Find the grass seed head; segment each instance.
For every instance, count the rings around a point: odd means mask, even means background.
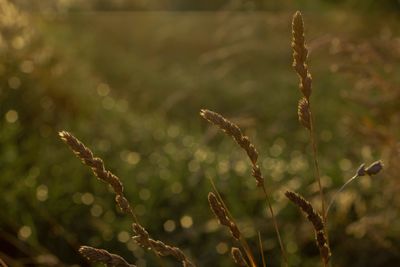
[[[94,263],[102,263],[110,267],[118,266],[119,267],[136,267],[136,265],[130,264],[124,259],[121,256],[114,254],[109,253],[108,251],[103,249],[99,249],[87,246],[81,246],[79,249],[79,253],[86,258],[89,262]]]
[[[311,124],[310,115],[309,104],[306,98],[304,97],[300,99],[298,105],[298,117],[299,121],[303,126],[309,130],[311,130]]]
[[[305,213],[308,220],[310,221],[314,228],[315,233],[315,237],[317,245],[320,251],[321,256],[325,263],[328,263],[331,255],[327,237],[325,231],[324,223],[321,216],[313,207],[310,202],[306,200],[301,196],[297,193],[290,191],[286,191],[285,195],[289,200],[297,206]]]
[[[298,11],[293,15],[292,26],[292,38],[293,60],[293,67],[299,76],[300,80],[299,88],[301,92],[307,100],[310,98],[312,90],[312,77],[309,71],[306,63],[308,55],[308,50],[305,43],[304,32],[304,25],[301,13]]]

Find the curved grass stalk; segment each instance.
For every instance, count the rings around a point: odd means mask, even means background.
[[[245,252],[246,256],[250,263],[251,267],[257,267],[255,259],[246,240],[241,233],[240,236],[239,241],[242,247]],[[218,199],[224,207],[230,220],[233,222],[235,222],[234,221],[233,217],[225,203],[222,198],[212,178],[209,178],[210,181],[214,191]],[[238,230],[239,232],[241,231],[239,230]]]
[[[263,248],[261,235],[260,231],[258,231],[258,235],[259,247],[262,260],[263,266],[264,267],[266,267],[265,256],[264,258]]]

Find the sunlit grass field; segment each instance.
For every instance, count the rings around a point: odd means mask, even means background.
[[[236,122],[255,143],[260,153],[260,161],[273,202],[292,266],[317,266],[319,258],[311,228],[295,208],[290,206],[283,194],[287,189],[303,192],[314,203],[318,203],[318,188],[312,175],[312,161],[307,134],[297,121],[298,79],[292,68],[290,40],[292,10],[284,12],[74,12],[62,16],[28,14],[38,40],[33,46],[52,54],[54,59],[28,73],[19,71],[17,67],[27,60],[35,61],[36,48],[22,56],[8,57],[16,62],[14,70],[6,75],[20,79],[20,85],[3,95],[1,111],[5,119],[1,122],[2,170],[1,184],[3,196],[0,204],[9,207],[0,214],[1,234],[0,256],[9,261],[11,266],[24,266],[40,256],[45,265],[56,257],[64,264],[88,265],[77,253],[77,248],[83,244],[107,249],[124,257],[139,266],[156,266],[155,258],[131,240],[130,220],[116,211],[112,194],[58,141],[57,132],[64,129],[72,132],[89,146],[124,183],[126,194],[142,222],[155,237],[183,248],[199,266],[232,266],[229,249],[233,243],[228,232],[217,224],[208,206],[207,195],[211,189],[210,178],[216,183],[252,247],[257,248],[257,230],[261,231],[268,266],[279,266],[280,252],[271,221],[265,211],[263,198],[250,175],[251,167],[244,154],[233,142],[205,123],[198,114],[201,108],[213,109]],[[383,156],[381,148],[375,147],[359,133],[352,132],[352,127],[369,109],[343,96],[355,86],[345,75],[332,71],[349,58],[334,54],[335,42],[340,39],[371,39],[391,28],[391,34],[399,36],[395,19],[377,20],[371,26],[371,18],[343,10],[327,10],[318,14],[310,10],[303,13],[310,52],[309,66],[313,76],[313,102],[323,183],[328,196],[355,172],[361,162],[369,163]],[[377,242],[368,230],[361,232],[347,226],[369,214],[376,214],[390,208],[379,198],[385,174],[376,179],[364,177],[340,197],[329,224],[334,266],[396,266],[400,261],[398,241],[399,223],[389,226],[395,214],[380,217],[382,243]],[[10,78],[2,73],[2,83],[10,87]],[[167,266],[176,266],[174,262],[166,260]],[[373,251],[374,259],[366,258]]]

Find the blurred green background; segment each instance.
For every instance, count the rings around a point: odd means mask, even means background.
[[[278,219],[292,266],[318,266],[320,260],[312,229],[301,213],[283,197],[285,190],[297,190],[318,206],[318,191],[313,176],[308,135],[297,121],[298,79],[291,66],[290,30],[291,16],[298,9],[303,12],[310,55],[309,63],[313,78],[313,104],[316,117],[320,161],[327,198],[351,176],[361,163],[384,159],[386,170],[377,176],[360,178],[340,195],[330,215],[328,225],[333,256],[331,266],[400,266],[400,183],[398,174],[400,170],[400,50],[399,19],[400,5],[398,1],[317,1],[139,0],[62,0],[14,1],[0,0],[0,206],[0,257],[10,266],[90,266],[77,252],[79,245],[90,245],[117,253],[138,266],[159,266],[152,254],[138,247],[131,239],[130,220],[116,210],[113,195],[107,186],[96,180],[88,168],[81,163],[58,138],[57,131],[69,130],[94,151],[124,183],[126,194],[140,218],[153,237],[181,247],[198,266],[235,266],[228,252],[234,243],[226,229],[219,226],[208,207],[207,194],[212,189],[208,178],[213,178],[253,249],[257,252],[257,231],[261,232],[267,266],[280,266],[280,253],[271,220],[266,212],[263,196],[256,187],[247,158],[234,142],[203,121],[198,114],[201,108],[207,108],[223,114],[237,123],[254,142],[260,153],[261,165]],[[179,266],[176,262],[165,259],[166,266]]]

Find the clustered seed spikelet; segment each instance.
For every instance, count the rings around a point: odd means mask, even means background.
[[[228,120],[221,115],[215,112],[205,109],[200,110],[200,115],[205,119],[211,123],[217,126],[224,132],[228,135],[232,137],[240,147],[245,150],[252,164],[252,174],[256,181],[258,186],[262,186],[264,182],[264,178],[263,177],[259,166],[257,162],[258,158],[258,153],[254,145],[250,141],[248,137],[244,135],[238,126],[232,122]]]
[[[329,246],[328,242],[324,228],[324,224],[321,215],[312,207],[311,203],[303,198],[303,197],[296,193],[291,191],[286,191],[285,195],[289,200],[297,206],[307,215],[307,219],[311,222],[315,231],[316,241],[318,247],[320,251],[321,256],[325,263],[328,263],[331,255]]]
[[[69,146],[74,153],[83,163],[91,168],[96,177],[110,185],[113,189],[116,195],[115,201],[120,209],[125,213],[131,215],[135,222],[133,229],[137,236],[133,238],[141,245],[149,248],[159,255],[164,256],[170,255],[182,262],[183,267],[194,267],[194,266],[181,250],[178,248],[167,245],[162,242],[151,239],[145,228],[138,223],[136,216],[128,201],[123,194],[123,186],[119,178],[108,170],[106,170],[102,159],[95,157],[94,156],[91,150],[70,133],[65,131],[59,133],[60,138]],[[90,256],[97,256],[98,259],[102,255],[103,260],[109,259],[108,255],[113,255],[116,260],[119,255],[110,254],[106,251],[102,250],[98,250],[88,247],[83,247],[81,254],[85,253]],[[112,266],[126,266],[124,265],[109,265]]]
[[[136,265],[130,264],[124,259],[121,256],[114,254],[109,253],[108,251],[103,249],[99,249],[87,246],[81,246],[79,249],[79,253],[86,258],[92,263],[96,263],[97,262],[105,264],[108,267],[136,267]]]
[[[304,97],[300,99],[298,105],[298,117],[299,121],[303,126],[309,130],[311,130],[310,112],[309,108],[309,104],[306,98]]]
[[[157,240],[151,239],[148,233],[140,224],[134,223],[132,225],[133,231],[137,234],[133,238],[139,245],[145,248],[149,248],[153,249],[157,253],[162,256],[172,256],[176,259],[181,262],[184,267],[194,267],[194,266],[182,251],[178,248],[167,245],[161,241]]]
[[[248,265],[243,256],[239,248],[235,247],[232,247],[231,252],[232,257],[234,261],[238,266],[243,267],[248,267]]]
[[[232,236],[237,240],[241,239],[240,238],[240,232],[237,226],[228,215],[228,213],[223,205],[218,199],[216,195],[214,193],[210,192],[208,195],[208,201],[211,209],[215,215],[218,220],[220,224],[228,227],[230,231]]]
[[[96,177],[100,180],[110,185],[113,189],[116,195],[116,201],[119,208],[126,214],[133,215],[133,211],[128,201],[124,196],[123,191],[123,186],[119,178],[115,175],[106,169],[102,159],[94,156],[91,150],[70,133],[62,130],[59,134],[60,138],[66,143],[78,158],[86,165],[91,168]]]
[[[224,132],[229,136],[231,136],[241,148],[245,150],[252,164],[252,176],[255,178],[257,186],[263,190],[274,224],[274,227],[277,235],[283,257],[287,263],[287,260],[285,254],[285,250],[281,239],[278,226],[273,210],[272,206],[269,199],[267,191],[264,184],[264,178],[262,174],[261,170],[258,164],[258,153],[254,145],[250,141],[248,137],[244,135],[238,126],[225,118],[221,115],[215,112],[203,108],[200,112],[200,116],[202,117],[212,124],[217,126]],[[235,234],[235,230],[236,225],[226,225],[230,228],[233,235]]]
[[[292,37],[293,59],[293,66],[295,70],[299,76],[300,80],[299,88],[302,93],[307,100],[310,98],[312,90],[312,77],[308,69],[306,62],[308,55],[308,49],[306,48],[304,34],[304,26],[302,16],[298,10],[293,17],[292,26]]]

